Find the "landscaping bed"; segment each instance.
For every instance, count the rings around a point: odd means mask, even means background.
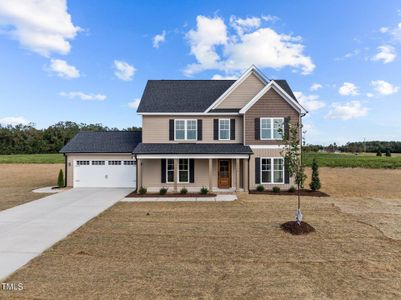
[[[153,193],[139,194],[135,192],[131,192],[130,194],[125,197],[130,198],[149,198],[147,197],[153,198],[157,197],[164,198],[192,198],[197,197],[195,198],[212,197],[216,197],[217,195],[213,193],[204,194],[198,193],[189,193],[185,194],[177,193],[167,193],[163,195],[157,192]]]
[[[288,195],[293,196],[297,196],[298,194],[297,190],[296,192],[283,191],[275,192],[274,192],[271,190],[265,190],[260,192],[256,190],[252,190],[248,193],[253,194],[260,194],[288,196]],[[330,197],[330,195],[326,193],[319,191],[312,191],[307,189],[303,189],[299,191],[301,196],[314,197]]]

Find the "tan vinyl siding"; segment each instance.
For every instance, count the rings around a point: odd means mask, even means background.
[[[272,117],[291,117],[291,122],[294,126],[300,121],[299,114],[295,109],[272,88],[267,91],[245,114],[245,145],[276,145],[280,144],[280,141],[274,140],[255,140],[255,118]]]
[[[262,90],[265,85],[253,72],[234,90],[232,92],[223,102],[219,104],[216,108],[220,109],[225,108],[237,108],[239,109],[245,106],[258,92]]]
[[[102,154],[90,153],[87,153],[83,154],[67,154],[67,186],[72,188],[73,184],[73,169],[74,161],[77,160],[132,160],[132,155],[130,154]]]
[[[169,119],[202,119],[203,127],[202,141],[188,141],[186,142],[195,143],[243,143],[243,122],[241,116],[203,116],[199,117],[195,116],[143,116],[142,143],[178,143],[175,141],[169,141]],[[213,119],[220,119],[236,119],[236,135],[235,140],[229,140],[225,141],[213,140]],[[186,141],[180,141],[181,143]]]
[[[250,177],[249,188],[250,190],[254,190],[258,184],[255,183],[255,157],[264,157],[268,158],[275,157],[282,157],[281,150],[282,149],[252,149],[254,153],[251,157],[249,163],[249,179]],[[290,184],[276,184],[278,183],[271,184],[262,184],[264,185],[266,189],[272,189],[272,187],[276,186],[280,187],[280,189],[284,190],[288,190],[290,186],[294,184],[294,182],[293,178],[290,178]]]

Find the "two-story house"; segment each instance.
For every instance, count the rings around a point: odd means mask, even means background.
[[[170,191],[179,191],[183,186],[190,190],[198,191],[203,186],[212,191],[247,191],[262,183],[268,189],[278,185],[284,189],[290,187],[292,180],[288,175],[282,155],[282,133],[288,129],[288,124],[300,124],[306,111],[299,103],[285,80],[269,80],[253,65],[238,80],[149,80],[146,86],[137,112],[142,116],[142,137],[138,133],[108,132],[101,137],[94,133],[80,133],[61,150],[66,156],[67,184],[71,186],[130,186],[145,187],[150,191],[157,191],[162,187],[168,187]],[[97,147],[102,147],[102,152],[95,151]]]

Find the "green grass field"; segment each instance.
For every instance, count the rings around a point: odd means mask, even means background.
[[[64,156],[61,154],[19,154],[17,155],[0,155],[0,164],[12,163],[23,164],[31,163],[44,164],[49,164],[64,163]]]
[[[386,156],[378,157],[374,154],[370,153],[356,155],[352,154],[346,154],[326,153],[304,152],[304,161],[307,166],[311,166],[313,158],[316,158],[320,167],[333,167],[354,168],[358,167],[363,168],[373,168],[377,169],[382,168],[388,168],[390,169],[401,168],[401,156],[397,154],[392,154],[392,157],[384,157]]]

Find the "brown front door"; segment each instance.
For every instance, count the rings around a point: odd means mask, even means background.
[[[230,188],[231,186],[231,160],[218,160],[218,187],[221,188]]]

